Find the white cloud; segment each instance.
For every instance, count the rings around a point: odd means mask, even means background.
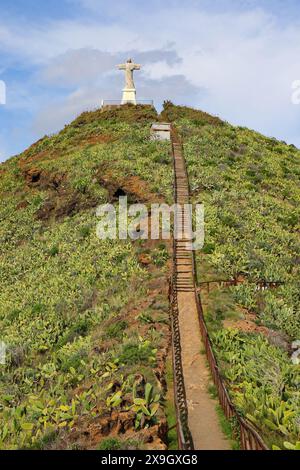
[[[140,52],[136,50],[125,51],[124,53],[111,53],[93,48],[86,48],[70,50],[50,61],[42,70],[39,77],[48,82],[60,86],[86,84],[91,81],[95,82],[116,70],[116,65],[123,61],[124,57],[134,57],[136,61],[144,64],[148,64],[148,69],[144,67],[146,71],[152,69],[153,63],[157,64],[161,67],[165,67],[165,71],[171,70],[172,66],[181,62],[175,51],[171,49],[150,50],[145,52]]]
[[[60,86],[73,85],[77,85],[80,83],[84,83],[95,80],[100,76],[114,69],[116,62],[114,56],[110,53],[90,48],[81,48],[83,49],[70,50],[50,61],[42,71],[41,78],[50,83]]]
[[[24,24],[12,25],[0,24],[0,51],[15,54],[21,60],[25,62],[29,61],[33,64],[44,64],[61,54],[71,49],[94,48],[116,52],[122,50],[127,50],[135,46],[136,39],[136,35],[130,31],[118,26],[109,26],[99,25],[96,20],[86,21],[69,21],[49,22],[42,26]],[[120,46],[120,38],[122,39]]]
[[[49,134],[60,130],[67,123],[73,119],[82,112],[93,109],[100,106],[101,102],[101,97],[100,90],[96,87],[83,87],[78,89],[65,98],[49,103],[38,112],[32,126],[33,132],[37,135]]]
[[[136,80],[139,92],[149,98],[172,98],[176,101],[187,101],[238,124],[246,125],[289,141],[295,141],[299,130],[300,106],[293,106],[290,99],[292,82],[300,77],[300,30],[297,21],[283,25],[275,18],[261,9],[253,9],[248,11],[223,13],[209,12],[201,8],[201,2],[190,2],[184,7],[178,7],[179,2],[168,2],[156,8],[140,7],[135,10],[125,2],[110,3],[92,0],[77,0],[93,10],[93,14],[71,21],[62,21],[24,28],[21,24],[8,26],[0,25],[0,47],[17,56],[19,60],[41,66],[39,79],[45,84],[73,86],[73,92],[57,102],[56,106],[46,104],[39,115],[38,131],[49,130],[56,123],[56,128],[82,109],[98,105],[102,97],[118,97],[122,80],[114,69],[114,64],[127,58],[128,52],[134,54],[133,58],[143,63],[145,67]]]

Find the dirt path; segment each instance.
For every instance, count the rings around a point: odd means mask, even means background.
[[[230,444],[226,439],[220,427],[216,410],[217,401],[212,399],[208,392],[208,386],[211,382],[210,375],[206,362],[205,355],[200,353],[203,347],[197,314],[195,298],[192,292],[178,293],[179,318],[182,352],[182,361],[189,418],[189,426],[193,439],[195,449],[216,450],[225,450],[230,449]]]
[[[187,249],[187,244],[191,239],[191,226],[189,213],[183,210],[183,237],[175,242],[176,265],[175,267],[177,276],[176,285],[179,315],[179,321],[181,352],[181,357],[188,410],[188,423],[195,449],[200,450],[229,450],[230,446],[221,429],[216,410],[217,401],[212,399],[208,391],[210,380],[210,374],[206,362],[206,356],[200,353],[203,349],[196,302],[192,252]],[[182,205],[189,202],[189,194],[187,174],[180,144],[173,141],[173,150],[175,170],[176,202]]]

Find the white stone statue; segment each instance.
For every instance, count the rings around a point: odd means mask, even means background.
[[[119,70],[125,70],[125,88],[123,89],[123,93],[122,104],[129,103],[137,104],[136,103],[136,90],[133,78],[133,74],[134,70],[140,70],[142,65],[136,64],[131,60],[133,59],[128,59],[126,63],[125,64],[121,64],[117,66]]]

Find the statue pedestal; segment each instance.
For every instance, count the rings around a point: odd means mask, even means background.
[[[135,105],[137,104],[136,101],[136,89],[134,88],[125,88],[123,89],[122,104],[131,103]]]

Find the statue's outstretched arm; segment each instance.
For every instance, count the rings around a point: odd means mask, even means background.
[[[126,70],[126,65],[122,64],[120,64],[116,66],[118,69],[122,70]]]

